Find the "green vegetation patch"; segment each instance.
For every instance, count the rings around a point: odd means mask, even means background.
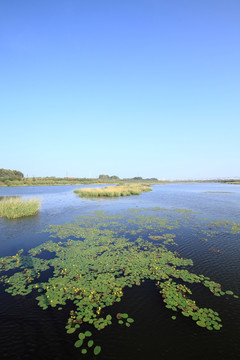
[[[23,217],[29,216],[36,215],[40,207],[40,201],[36,199],[24,200],[17,198],[4,198],[4,199],[0,201],[0,217],[5,217],[9,219],[13,219]]]
[[[50,226],[47,230],[52,236],[64,240],[59,242],[49,241],[31,249],[26,256],[21,249],[16,255],[0,258],[1,280],[6,287],[5,291],[13,295],[26,295],[34,291],[39,306],[44,310],[51,308],[62,309],[67,301],[72,301],[73,307],[66,322],[66,332],[75,337],[74,347],[81,348],[82,353],[88,353],[90,358],[93,354],[98,355],[101,351],[101,347],[91,338],[96,330],[100,331],[114,323],[127,326],[136,326],[132,315],[124,312],[118,313],[113,318],[108,312],[108,307],[117,302],[121,302],[125,289],[134,285],[140,285],[147,279],[154,281],[159,290],[166,308],[174,312],[173,320],[178,312],[182,316],[190,318],[199,326],[208,330],[220,330],[222,325],[219,314],[210,308],[201,307],[194,301],[189,285],[196,283],[208,289],[213,295],[220,296],[225,295],[219,284],[202,275],[192,273],[188,268],[193,264],[191,259],[183,259],[175,252],[169,251],[165,243],[144,240],[142,236],[151,238],[158,237],[165,241],[172,243],[175,234],[166,233],[166,229],[173,229],[178,227],[178,222],[175,218],[165,219],[147,214],[132,214],[128,211],[126,215],[109,215],[103,212],[96,212],[92,215],[79,217],[74,223]],[[39,281],[40,275],[50,267],[53,271],[53,276],[44,282]],[[40,255],[45,250],[52,252],[56,256],[48,260],[43,259]],[[229,296],[237,297],[230,289],[225,293]]]
[[[81,197],[93,198],[102,197],[117,197],[124,196],[139,195],[143,192],[147,192],[152,190],[150,186],[146,185],[136,184],[132,184],[130,185],[124,185],[110,186],[102,188],[86,188],[78,189],[74,190],[74,194],[75,193]]]

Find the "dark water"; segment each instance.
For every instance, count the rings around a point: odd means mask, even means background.
[[[113,360],[128,359],[152,360],[181,359],[208,359],[234,360],[240,359],[240,300],[229,297],[216,297],[196,285],[194,291],[195,298],[200,305],[213,308],[220,313],[223,324],[221,331],[208,331],[199,327],[190,319],[179,316],[176,322],[171,319],[172,312],[165,308],[158,290],[152,281],[147,281],[142,285],[126,289],[122,301],[109,309],[109,313],[124,312],[130,313],[136,322],[128,329],[113,325],[99,332],[93,332],[95,342],[102,345],[102,353],[96,358]],[[59,224],[72,221],[77,215],[83,215],[95,210],[101,210],[120,213],[130,208],[137,209],[155,207],[188,209],[202,213],[195,216],[200,220],[207,217],[211,221],[221,219],[240,222],[240,186],[220,184],[199,184],[174,184],[153,186],[153,191],[142,195],[118,199],[98,200],[79,199],[72,191],[79,186],[24,187],[0,188],[0,196],[20,196],[24,198],[39,198],[42,204],[38,216],[14,220],[7,220],[0,218],[0,257],[14,254],[20,249],[28,250],[49,239],[49,234],[40,232],[50,224]],[[26,296],[12,296],[4,291],[4,287],[0,284],[0,359],[36,359],[40,360],[47,359],[90,359],[73,346],[76,337],[66,334],[65,326],[72,305],[68,303],[62,311],[51,309],[44,311],[38,307],[33,293]],[[176,241],[179,245],[177,249],[181,256],[193,259],[194,265],[191,270],[196,273],[201,273],[222,284],[224,290],[230,289],[240,296],[240,235],[234,235],[221,231],[207,243],[196,241],[196,231],[189,225],[180,231]],[[221,250],[221,255],[208,251],[210,247]],[[204,193],[207,191],[215,191],[220,193]]]

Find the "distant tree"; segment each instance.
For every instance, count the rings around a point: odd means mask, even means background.
[[[101,174],[100,176],[99,174],[99,179],[102,180],[109,180],[110,179],[109,175],[105,175]]]
[[[20,179],[24,178],[24,174],[21,172],[16,170],[2,169],[4,168],[0,169],[0,176],[1,178],[10,179]]]
[[[114,175],[114,176],[109,177],[112,179],[110,180],[120,180],[120,178],[119,177]]]
[[[143,178],[141,177],[134,177],[133,180],[143,180]]]

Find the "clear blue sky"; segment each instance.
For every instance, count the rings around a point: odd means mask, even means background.
[[[55,176],[96,177],[100,174],[117,175],[121,177],[143,176],[172,179],[205,178],[240,176],[240,0],[234,0],[108,0],[0,0],[0,119],[1,123],[0,168],[21,170],[25,176]]]

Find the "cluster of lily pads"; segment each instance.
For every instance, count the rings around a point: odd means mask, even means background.
[[[178,244],[174,242],[174,239],[176,235],[172,234],[165,234],[163,235],[151,235],[150,234],[149,239],[159,241],[159,240],[163,240],[163,244],[169,245],[169,244],[173,245],[177,245]]]
[[[173,217],[167,219],[150,214],[131,211],[124,215],[111,215],[101,212],[96,212],[92,215],[79,217],[74,223],[51,226],[46,230],[59,240],[51,240],[32,249],[25,255],[22,249],[16,255],[0,258],[1,281],[6,285],[6,291],[13,295],[26,295],[34,291],[39,306],[44,310],[50,307],[61,310],[68,300],[72,301],[73,308],[66,323],[66,330],[68,334],[78,334],[74,346],[81,349],[82,354],[86,354],[91,350],[95,356],[101,352],[101,346],[95,343],[90,330],[82,331],[87,326],[91,329],[102,330],[116,321],[121,325],[129,326],[135,322],[127,313],[118,313],[114,319],[108,312],[108,307],[121,301],[125,288],[140,284],[147,279],[153,280],[159,288],[166,308],[190,318],[200,327],[204,327],[208,330],[219,330],[222,326],[219,314],[211,308],[202,308],[191,298],[192,292],[186,284],[198,283],[207,288],[216,296],[228,294],[237,297],[229,290],[225,292],[221,289],[221,285],[202,275],[198,275],[191,272],[186,268],[192,265],[192,260],[182,258],[175,252],[170,251],[166,245],[173,245],[175,235],[166,233],[166,230],[177,228],[180,221]],[[52,276],[41,282],[41,276],[47,271],[52,270]],[[48,260],[43,257],[46,251],[53,255]],[[145,234],[149,239],[154,241],[145,240]]]
[[[127,313],[117,313],[116,317],[118,320],[118,324],[120,325],[124,325],[128,327],[130,327],[133,322],[134,324],[134,319],[130,317],[129,317]]]
[[[186,317],[191,317],[193,321],[195,321],[197,325],[201,327],[205,327],[209,330],[218,330],[222,327],[221,320],[217,312],[207,308],[200,308],[197,306],[195,301],[191,300],[188,296],[188,294],[192,294],[191,290],[187,286],[182,284],[178,284],[171,279],[166,280],[168,281],[162,282],[158,282],[157,285],[161,288],[160,292],[164,299],[163,301],[167,304],[166,307],[174,311],[180,310],[182,314]],[[212,282],[215,289],[219,289],[219,284]],[[197,276],[194,280],[199,283],[199,278]],[[173,315],[172,318],[174,320],[177,318]]]

